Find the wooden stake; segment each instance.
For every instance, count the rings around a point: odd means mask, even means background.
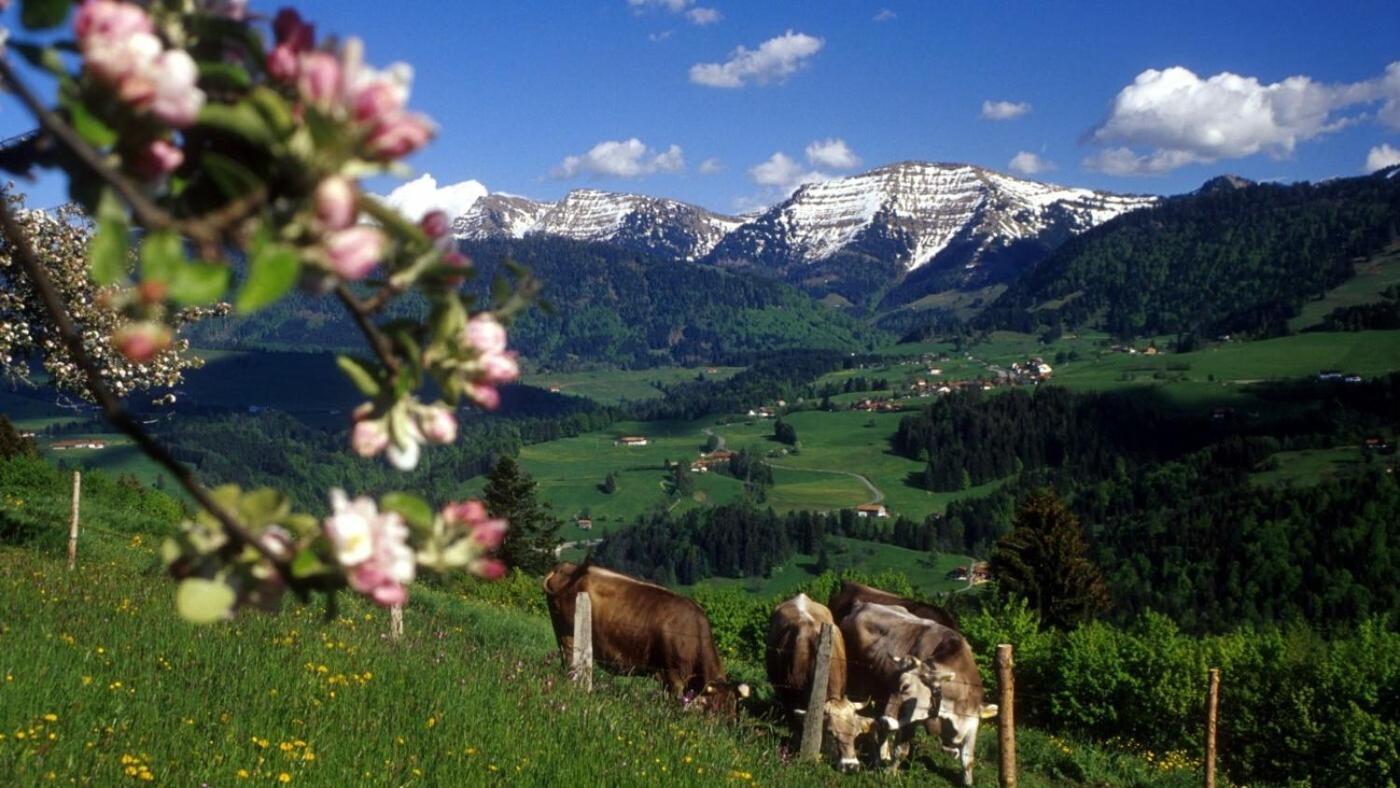
[[[1017,784],[1017,775],[1014,718],[1014,674],[1013,647],[1009,644],[998,644],[996,654],[996,662],[1000,695],[998,707],[998,718],[1000,761],[999,784],[1002,788],[1014,788]]]
[[[586,691],[592,691],[593,664],[591,599],[587,593],[579,593],[576,597],[572,646],[571,675],[573,680],[583,685]]]
[[[391,622],[390,639],[397,642],[402,636],[404,627],[403,620],[403,610],[402,605],[395,605],[391,607]]]
[[[1204,781],[1206,788],[1216,788],[1216,741],[1218,714],[1218,702],[1220,679],[1220,670],[1212,667],[1209,671],[1205,751],[1205,776]]]
[[[820,759],[824,722],[825,707],[829,682],[833,635],[833,628],[831,624],[823,623],[820,631],[812,684],[803,725],[803,730],[800,748],[800,758],[805,761],[815,761]]]
[[[81,476],[80,471],[74,471],[72,492],[71,513],[67,555],[68,561],[68,569],[72,572],[76,567],[78,535],[79,537],[80,514]]]

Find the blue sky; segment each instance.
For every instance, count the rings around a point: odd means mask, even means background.
[[[593,0],[568,3],[316,0],[296,4],[325,33],[360,35],[371,62],[409,61],[417,70],[412,103],[440,123],[440,138],[410,164],[443,184],[474,178],[494,190],[551,200],[580,185],[672,196],[727,213],[774,201],[802,179],[838,175],[906,159],[972,163],[1010,172],[1012,159],[1038,179],[1119,191],[1169,193],[1185,191],[1224,171],[1261,179],[1300,180],[1360,174],[1368,161],[1384,162],[1400,148],[1400,64],[1386,82],[1387,65],[1400,60],[1400,2],[1137,3],[1061,2],[761,2],[726,0]],[[1028,106],[1028,111],[1001,121],[980,117],[986,101]],[[7,135],[25,127],[22,111],[5,98],[0,126]],[[1115,108],[1115,98],[1137,78],[1141,84]],[[728,63],[738,47],[761,54]],[[814,141],[836,144],[804,153]]]

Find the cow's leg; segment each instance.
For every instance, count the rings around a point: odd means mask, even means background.
[[[975,757],[975,750],[978,728],[978,720],[974,718],[970,721],[962,719],[955,725],[960,738],[958,745],[958,755],[962,768],[964,786],[973,786],[973,769]]]

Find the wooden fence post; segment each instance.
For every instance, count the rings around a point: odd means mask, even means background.
[[[1212,667],[1209,671],[1205,749],[1205,776],[1204,781],[1206,788],[1216,788],[1216,743],[1218,703],[1220,679],[1220,670]]]
[[[1014,719],[1014,702],[1013,647],[1009,644],[998,644],[996,654],[999,692],[998,717],[1000,761],[999,784],[1002,788],[1014,788],[1017,784],[1017,776]]]
[[[78,535],[79,537],[80,513],[81,477],[80,472],[75,470],[73,476],[71,511],[67,556],[68,560],[68,569],[72,572],[76,567]]]
[[[402,636],[404,627],[403,618],[403,609],[401,604],[396,604],[391,607],[391,618],[390,639],[397,642]]]
[[[804,720],[802,737],[800,747],[800,758],[805,761],[817,761],[820,757],[824,725],[825,705],[829,683],[831,657],[833,645],[833,626],[824,622],[821,627],[812,684]]]
[[[591,599],[587,593],[576,594],[573,636],[573,647],[571,663],[571,678],[582,685],[587,692],[592,690],[593,669]]]

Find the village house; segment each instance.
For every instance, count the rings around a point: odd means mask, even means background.
[[[60,451],[76,449],[89,449],[98,450],[105,449],[106,443],[104,440],[92,438],[80,438],[55,441],[50,447],[55,451]]]
[[[970,581],[971,586],[985,583],[991,580],[990,565],[986,562],[977,562],[967,566],[957,566],[948,572],[947,579],[961,581]]]
[[[648,445],[648,439],[644,436],[621,436],[615,441],[615,445],[627,447],[639,447]]]
[[[593,522],[591,518],[579,517],[576,522],[577,526],[580,530],[591,530],[593,526]]]
[[[885,506],[878,504],[864,504],[856,507],[856,513],[858,517],[867,518],[865,517],[888,518],[888,513]]]

